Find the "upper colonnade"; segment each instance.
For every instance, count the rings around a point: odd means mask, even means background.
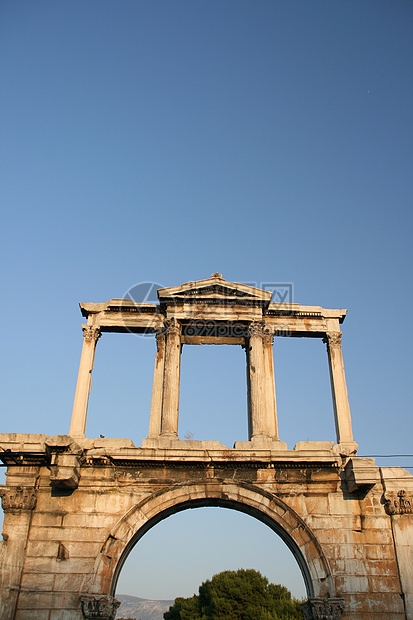
[[[91,385],[91,378],[97,341],[106,332],[150,333],[155,335],[157,345],[148,438],[143,441],[143,447],[176,447],[178,440],[179,395],[181,350],[183,345],[219,344],[240,345],[246,350],[248,419],[248,442],[235,442],[236,449],[264,449],[286,450],[287,446],[278,436],[276,397],[272,346],[274,336],[305,337],[322,338],[326,344],[329,365],[338,451],[343,454],[356,453],[357,445],[353,439],[351,420],[341,347],[341,325],[346,315],[347,310],[325,309],[319,306],[306,306],[294,303],[271,303],[272,292],[243,284],[227,282],[220,274],[214,274],[208,279],[186,283],[178,287],[158,288],[159,304],[138,303],[128,299],[112,299],[104,303],[80,303],[80,309],[88,324],[83,325],[83,344],[70,431],[72,438],[85,437],[88,399]]]

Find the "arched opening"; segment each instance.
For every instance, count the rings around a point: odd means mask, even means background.
[[[158,523],[141,537],[126,559],[120,572],[115,596],[126,595],[153,600],[172,600],[178,596],[187,598],[197,592],[202,582],[225,570],[255,569],[268,578],[269,582],[281,584],[289,589],[295,598],[302,599],[307,595],[301,572],[295,559],[286,545],[273,531],[260,521],[243,512],[226,508],[209,506],[179,511]]]
[[[299,515],[286,503],[277,496],[259,487],[244,482],[203,479],[196,482],[183,482],[155,492],[130,508],[118,521],[107,537],[96,559],[93,577],[89,589],[89,594],[107,594],[114,595],[121,570],[130,552],[143,535],[162,520],[180,511],[190,508],[211,506],[229,508],[247,513],[264,523],[280,536],[295,557],[302,574],[308,596],[335,597],[335,587],[330,568],[321,546],[311,529]]]
[[[188,597],[197,593],[202,582],[223,571],[252,568],[259,571],[272,582],[281,584],[289,589],[295,598],[301,599],[306,597],[306,587],[298,565],[290,550],[273,530],[244,510],[230,509],[226,506],[200,506],[193,504],[188,508],[183,507],[177,512],[164,518],[134,541],[135,545],[119,566],[117,574],[118,580],[114,593],[117,599],[122,594],[157,600],[174,600],[177,596]]]

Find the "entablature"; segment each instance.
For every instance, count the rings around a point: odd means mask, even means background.
[[[6,465],[49,465],[53,460],[53,455],[70,454],[78,456],[82,463],[92,460],[108,459],[114,462],[123,461],[136,464],[153,462],[224,463],[255,463],[274,464],[278,467],[294,467],[321,464],[330,467],[339,467],[343,461],[333,441],[319,442],[299,442],[292,450],[288,450],[281,441],[267,447],[255,447],[251,445],[250,449],[230,449],[216,441],[177,440],[168,447],[136,447],[130,438],[78,438],[76,442],[66,435],[52,436],[1,433],[0,438],[0,458]]]
[[[103,303],[79,303],[83,317],[88,318],[88,324],[98,327],[104,332],[138,332],[153,333],[163,328],[165,321],[174,320],[182,325],[183,344],[193,344],[192,336],[208,336],[209,340],[202,343],[212,342],[212,338],[232,338],[224,344],[242,344],[241,339],[248,336],[248,327],[251,323],[258,322],[274,336],[324,337],[328,332],[340,332],[340,324],[344,321],[347,311],[342,309],[326,309],[319,306],[312,306],[288,303],[270,303],[271,292],[235,283],[231,284],[219,278],[211,278],[206,280],[190,283],[177,287],[158,290],[160,304],[137,303],[132,300],[115,298]],[[215,328],[208,334],[208,328]]]

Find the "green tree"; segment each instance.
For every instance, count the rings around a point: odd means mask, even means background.
[[[280,585],[271,584],[266,577],[262,576],[259,572],[251,569],[240,569],[236,571],[225,571],[213,576],[211,580],[204,581],[199,589],[199,594],[186,599],[182,598],[175,599],[175,603],[164,615],[164,620],[298,620],[304,618],[304,614],[298,602],[292,598],[288,589]]]
[[[168,611],[164,613],[164,619],[169,620],[203,620],[203,617],[200,611],[198,597],[196,594],[191,597],[186,599],[180,597],[176,598],[173,606]]]

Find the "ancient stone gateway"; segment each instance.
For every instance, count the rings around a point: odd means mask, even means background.
[[[122,299],[80,305],[87,322],[83,327],[83,347],[69,435],[0,434],[0,457],[7,466],[7,482],[0,490],[5,517],[0,551],[1,563],[1,620],[79,620],[83,618],[113,619],[116,612],[116,583],[125,559],[138,540],[152,527],[175,512],[198,506],[221,506],[243,511],[264,522],[286,542],[300,566],[307,589],[306,618],[322,619],[413,619],[412,515],[413,477],[404,468],[377,468],[373,459],[359,458],[353,437],[341,348],[341,326],[347,311],[295,304],[271,303],[271,292],[225,281],[219,273],[209,279],[188,283],[179,287],[158,289],[159,304],[141,304]],[[85,437],[87,409],[96,344],[101,335],[109,332],[154,333],[157,345],[148,437],[136,448],[130,439],[89,439]],[[246,356],[249,441],[239,441],[229,448],[216,441],[187,441],[178,439],[180,361],[182,345],[235,344],[244,347]],[[272,349],[274,336],[322,338],[327,345],[337,442],[300,442],[290,451],[278,435],[276,399]]]

